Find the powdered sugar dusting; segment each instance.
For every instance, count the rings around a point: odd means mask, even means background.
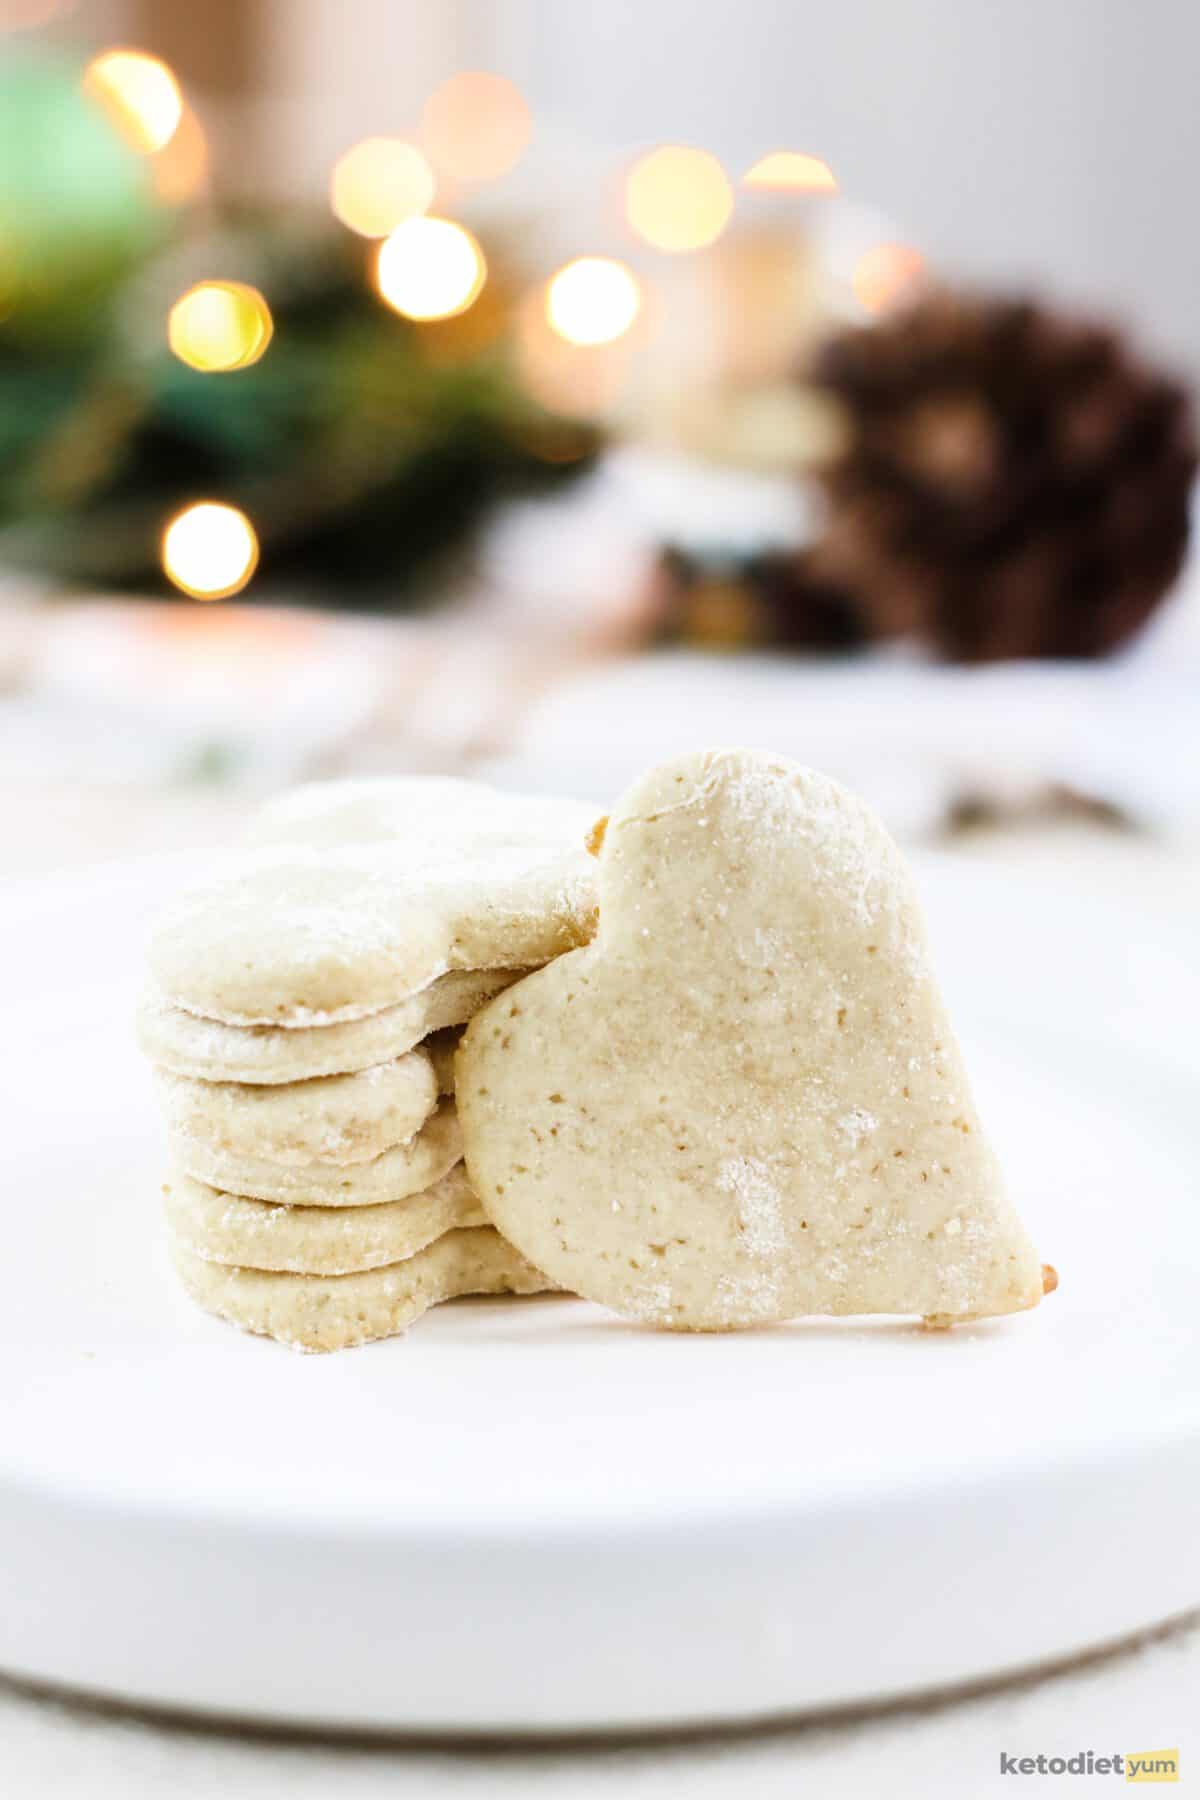
[[[624,1309],[632,1316],[648,1324],[671,1325],[674,1321],[674,1295],[667,1282],[657,1282],[639,1292],[627,1295]]]
[[[767,1321],[778,1316],[779,1302],[778,1284],[770,1270],[743,1276],[723,1275],[719,1278],[715,1292],[715,1307],[720,1322],[732,1325],[754,1320]]]
[[[879,1122],[877,1117],[861,1106],[856,1106],[851,1109],[838,1120],[838,1130],[856,1146],[878,1128]]]
[[[393,838],[318,851],[299,844],[252,850],[222,864],[216,878],[176,900],[158,919],[149,954],[157,985],[174,1005],[196,1015],[243,1026],[314,1027],[360,1019],[397,1002],[451,970],[535,966],[587,939],[594,927],[594,863],[582,846],[564,842],[524,843],[423,841],[416,831],[408,842]]]
[[[928,972],[922,933],[907,904],[909,880],[894,844],[869,810],[858,799],[822,773],[771,764],[750,764],[731,756],[723,759],[720,778],[727,803],[753,829],[760,854],[769,855],[773,844],[801,841],[809,848],[809,874],[815,884],[834,891],[862,927],[888,927],[894,951],[914,981],[924,980]]]
[[[816,881],[836,886],[862,924],[869,924],[878,918],[889,884],[889,866],[894,854],[889,841],[864,807],[827,778],[808,770],[798,776],[794,771],[739,763],[724,779],[724,793],[739,816],[750,823],[768,847],[772,838],[802,838],[812,853],[812,875]]]
[[[846,1285],[849,1273],[846,1258],[838,1248],[828,1250],[815,1266],[821,1277],[835,1288]]]
[[[739,1157],[723,1160],[718,1171],[718,1188],[734,1197],[743,1246],[755,1257],[772,1257],[786,1250],[788,1242],[785,1223],[783,1197],[774,1182],[769,1165],[762,1159]]]
[[[996,1254],[997,1236],[994,1221],[975,1217],[963,1219],[956,1215],[946,1222],[943,1232],[953,1240],[950,1253],[939,1258],[940,1305],[939,1312],[948,1316],[969,1314],[978,1310],[986,1293],[989,1269]]]

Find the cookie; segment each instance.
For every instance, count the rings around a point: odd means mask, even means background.
[[[347,1208],[293,1207],[224,1194],[183,1174],[173,1176],[164,1189],[165,1212],[174,1242],[208,1261],[272,1271],[336,1275],[368,1269],[408,1258],[451,1229],[487,1224],[461,1162],[432,1187],[404,1199],[372,1206]]]
[[[901,856],[867,806],[828,778],[763,752],[729,751],[692,754],[649,773],[621,800],[599,842],[600,927],[596,941],[520,982],[475,1016],[458,1051],[457,1090],[469,1174],[493,1223],[556,1282],[633,1318],[676,1329],[729,1329],[807,1314],[909,1314],[944,1322],[1029,1309],[1042,1298],[1043,1272],[1003,1188],[972,1101],[966,1072],[928,963],[922,919]]]
[[[437,1031],[466,1022],[485,1002],[518,978],[522,970],[453,971],[394,1005],[356,1020],[296,1030],[277,1026],[238,1026],[200,1017],[171,1004],[154,989],[144,995],[138,1011],[138,1037],[143,1052],[153,1062],[175,1074],[207,1081],[230,1081],[272,1085],[358,1071],[394,1060]]]
[[[300,1206],[341,1207],[370,1206],[402,1199],[426,1189],[445,1175],[462,1156],[462,1140],[454,1102],[446,1099],[410,1141],[388,1150],[370,1161],[347,1164],[317,1163],[293,1166],[218,1149],[182,1130],[168,1131],[168,1147],[172,1163],[195,1179],[226,1193]]]
[[[358,1345],[401,1333],[433,1305],[470,1294],[530,1294],[549,1290],[553,1286],[492,1228],[454,1229],[405,1260],[352,1274],[319,1276],[262,1271],[210,1262],[178,1243],[172,1243],[172,1257],[187,1293],[203,1308],[248,1331],[270,1337],[301,1351],[329,1351]]]
[[[151,937],[148,955],[153,984],[168,1003],[188,1012],[234,1025],[324,1026],[367,1017],[409,999],[448,971],[532,968],[589,939],[595,920],[594,868],[583,844],[574,808],[536,843],[523,828],[516,843],[505,840],[505,797],[485,789],[460,810],[444,802],[438,827],[331,848],[289,844],[247,852],[226,863],[212,881],[178,899],[161,917]]]
[[[204,1143],[218,1153],[292,1166],[306,1166],[316,1163],[342,1165],[366,1162],[413,1138],[437,1106],[438,1080],[431,1057],[418,1048],[393,1061],[358,1072],[275,1086],[199,1081],[157,1069],[155,1079],[169,1130]]]

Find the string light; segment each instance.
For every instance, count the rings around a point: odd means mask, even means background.
[[[399,313],[416,321],[449,318],[467,310],[477,298],[486,280],[486,262],[475,236],[458,224],[438,217],[417,217],[405,221],[381,243],[376,264],[376,282],[382,298]]]
[[[259,559],[259,542],[249,518],[238,508],[215,502],[200,502],[190,505],[174,517],[164,531],[161,548],[162,567],[172,583],[194,599],[207,600],[226,598],[244,589],[253,574]]]
[[[178,126],[183,112],[183,98],[178,82],[169,67],[159,58],[138,50],[114,49],[94,57],[84,73],[84,90],[105,109],[119,133],[138,151],[150,155],[165,147]]]
[[[376,136],[363,140],[345,153],[335,166],[331,181],[331,202],[334,213],[347,227],[366,237],[385,237],[407,218],[425,213],[433,201],[435,185],[432,171],[423,153],[414,145],[398,138]]]
[[[626,214],[632,229],[657,248],[674,253],[702,248],[718,239],[728,222],[733,209],[733,192],[718,158],[703,150],[681,146],[666,146],[650,153],[635,162],[626,179]]]
[[[743,186],[778,191],[816,192],[829,193],[836,192],[838,184],[827,163],[813,155],[789,151],[777,151],[760,158],[743,177]]]
[[[190,367],[205,372],[231,371],[251,366],[262,357],[273,335],[273,320],[265,298],[256,288],[237,281],[204,281],[190,288],[172,307],[168,319],[168,342],[174,354]]]
[[[466,71],[453,76],[431,93],[422,113],[422,141],[434,165],[459,180],[475,182],[498,179],[514,167],[527,147],[532,131],[532,118],[528,106],[515,84],[501,76],[480,71]]]
[[[631,327],[641,308],[641,292],[636,278],[624,263],[604,257],[581,257],[569,263],[552,278],[546,292],[546,318],[556,333],[568,342],[580,346],[599,345],[616,341]]]
[[[864,309],[873,314],[884,312],[906,301],[921,284],[926,274],[926,262],[920,251],[913,246],[900,242],[885,242],[873,246],[860,256],[854,268],[851,283],[854,295]]]

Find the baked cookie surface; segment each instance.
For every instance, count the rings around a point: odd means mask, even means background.
[[[252,828],[259,840],[223,858],[210,880],[180,897],[160,918],[151,938],[148,959],[154,991],[168,1006],[231,1026],[321,1027],[356,1021],[404,1003],[449,972],[534,968],[589,938],[595,922],[594,867],[583,844],[589,810],[575,802],[510,795],[470,781],[399,778],[377,781],[321,784],[272,802]]]
[[[461,1162],[431,1187],[403,1199],[370,1206],[336,1208],[287,1206],[223,1193],[180,1173],[164,1187],[164,1208],[173,1241],[208,1261],[272,1271],[338,1276],[404,1260],[450,1230],[487,1224]]]
[[[174,1074],[209,1081],[277,1085],[329,1075],[357,1072],[396,1059],[434,1033],[466,1022],[483,1004],[521,975],[520,969],[450,972],[392,1006],[358,1019],[297,1030],[267,1025],[241,1026],[205,1018],[174,1006],[153,989],[144,994],[138,1011],[138,1033],[141,1049],[151,1061]]]
[[[595,940],[513,986],[473,1019],[458,1053],[457,1090],[468,1168],[485,1210],[502,1232],[560,1284],[634,1318],[675,1329],[728,1329],[809,1314],[907,1313],[944,1321],[1024,1310],[1042,1297],[1042,1269],[1009,1201],[978,1119],[960,1054],[929,967],[923,926],[904,861],[868,807],[828,778],[763,752],[695,753],[649,773],[623,798],[599,839],[600,924]]]
[[[298,1350],[327,1351],[352,1347],[403,1332],[432,1306],[467,1295],[538,1293],[554,1287],[490,1226],[450,1231],[405,1260],[357,1273],[327,1276],[282,1273],[227,1266],[204,1259],[178,1243],[172,1243],[172,1258],[185,1289],[200,1306],[251,1333],[268,1336]]]
[[[414,1137],[437,1106],[439,1082],[432,1057],[419,1047],[392,1061],[349,1074],[326,1076],[289,1084],[267,1085],[203,1081],[158,1070],[154,1077],[169,1130],[199,1140],[217,1152],[296,1167],[320,1163],[343,1165],[370,1161]]]
[[[173,1164],[194,1178],[223,1192],[298,1206],[346,1207],[367,1206],[402,1199],[426,1189],[448,1172],[462,1157],[462,1138],[454,1100],[444,1099],[411,1139],[367,1161],[344,1164],[313,1162],[290,1165],[219,1147],[184,1130],[168,1131],[168,1146]]]

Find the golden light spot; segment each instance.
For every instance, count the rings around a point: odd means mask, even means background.
[[[174,354],[190,367],[205,372],[231,371],[251,366],[262,357],[273,335],[273,322],[267,302],[258,290],[244,283],[223,280],[201,282],[190,289],[172,306],[168,320],[168,341]]]
[[[376,265],[376,282],[382,298],[399,313],[416,320],[448,318],[467,310],[477,298],[486,280],[486,262],[478,242],[470,232],[453,221],[434,217],[419,217],[406,220],[380,244]]]
[[[178,126],[166,144],[151,159],[151,176],[155,194],[168,205],[178,205],[199,197],[207,191],[209,175],[209,153],[207,139],[203,126],[192,108],[185,102]]]
[[[433,200],[435,188],[433,173],[424,155],[416,146],[400,138],[377,136],[365,139],[346,152],[335,165],[331,181],[331,202],[334,213],[347,227],[366,237],[385,237],[406,219],[426,213]]]
[[[925,259],[914,246],[898,242],[880,243],[868,250],[859,258],[854,268],[851,285],[855,296],[864,309],[873,314],[885,312],[911,298],[923,282],[927,272]]]
[[[743,186],[776,191],[821,192],[827,193],[836,192],[838,184],[827,163],[813,155],[789,151],[776,151],[759,159],[742,178]]]
[[[161,59],[139,50],[120,48],[103,52],[90,62],[84,74],[84,91],[102,106],[121,135],[138,151],[149,155],[164,148],[180,123],[184,101],[175,75]]]
[[[733,191],[718,158],[701,149],[668,145],[637,160],[626,179],[626,215],[633,229],[656,248],[673,252],[693,250],[715,242],[728,223],[733,207]]]
[[[164,529],[161,547],[162,567],[173,584],[192,597],[201,600],[225,599],[243,589],[255,571],[259,556],[258,538],[248,518],[238,508],[215,502],[198,502],[182,510]]]
[[[466,71],[449,78],[430,95],[422,113],[422,141],[435,167],[463,181],[495,180],[513,168],[526,149],[532,132],[532,115],[518,88],[508,78],[481,71]]]
[[[627,389],[636,334],[628,332],[618,339],[584,346],[567,341],[552,325],[548,316],[547,289],[540,284],[525,295],[517,312],[515,344],[518,370],[524,387],[551,413],[578,420],[610,417]]]
[[[641,291],[635,276],[624,263],[604,257],[581,257],[565,265],[549,282],[546,294],[546,316],[551,326],[564,340],[577,345],[597,345],[615,341],[630,328],[641,308]]]

